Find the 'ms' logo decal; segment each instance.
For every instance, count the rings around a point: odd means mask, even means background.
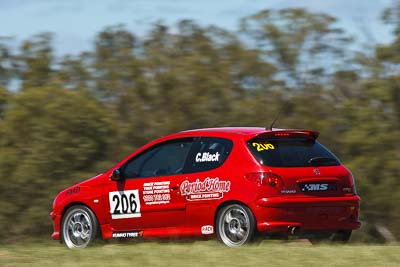
[[[329,184],[325,183],[312,183],[308,184],[304,184],[302,187],[301,191],[305,192],[306,191],[328,191],[329,189]]]

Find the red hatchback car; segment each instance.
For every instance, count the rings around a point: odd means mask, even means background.
[[[141,148],[104,173],[75,185],[59,193],[54,201],[51,216],[54,223],[53,239],[60,239],[70,248],[82,248],[88,245],[99,235],[104,239],[121,238],[207,237],[215,235],[228,246],[239,246],[251,241],[254,236],[282,235],[287,236],[291,234],[304,236],[313,241],[325,240],[338,241],[348,241],[353,230],[359,228],[361,224],[358,218],[360,199],[356,192],[354,180],[351,174],[330,151],[316,141],[319,132],[304,130],[289,130],[248,127],[204,129],[185,131],[157,139]]]

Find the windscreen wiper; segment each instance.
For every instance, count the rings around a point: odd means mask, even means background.
[[[334,163],[332,164],[336,165],[340,163],[334,158],[328,157],[312,157],[314,158],[310,158],[307,162],[309,165],[316,166],[321,166],[328,165],[330,163]]]

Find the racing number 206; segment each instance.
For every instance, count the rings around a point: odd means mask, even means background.
[[[139,190],[135,190],[119,191],[109,192],[110,211],[112,219],[117,219],[130,218],[141,217],[140,208]]]

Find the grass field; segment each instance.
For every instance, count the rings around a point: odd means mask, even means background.
[[[400,266],[400,246],[359,245],[355,244],[349,245],[329,245],[313,246],[305,242],[282,242],[264,241],[257,245],[251,245],[235,249],[226,247],[215,241],[197,241],[192,243],[182,242],[159,243],[155,242],[134,242],[101,244],[78,251],[68,250],[57,242],[45,243],[31,243],[24,245],[12,245],[0,246],[0,266],[97,266],[166,266],[170,267],[179,266],[354,266],[358,267],[373,266]]]

